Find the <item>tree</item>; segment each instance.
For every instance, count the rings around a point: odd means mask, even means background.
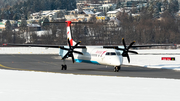
[[[20,32],[21,30],[24,34],[25,31],[27,31],[27,22],[25,18],[22,18],[20,26]]]
[[[169,4],[169,12],[175,13],[179,11],[179,5],[177,0],[171,0]]]
[[[11,24],[9,20],[6,21],[5,30],[7,31],[11,31],[12,29],[12,28]]]
[[[47,17],[43,20],[43,26],[46,30],[49,26],[49,22],[48,24],[49,20]]]

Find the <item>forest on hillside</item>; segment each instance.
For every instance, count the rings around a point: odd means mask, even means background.
[[[82,41],[81,45],[117,45],[122,44],[121,38],[125,38],[127,44],[129,44],[135,40],[137,44],[171,44],[169,43],[176,44],[180,44],[180,17],[178,13],[179,9],[178,2],[167,2],[167,0],[163,2],[155,1],[149,2],[148,6],[143,8],[137,17],[133,17],[132,15],[125,12],[118,12],[117,17],[120,21],[120,26],[116,26],[115,24],[109,25],[108,22],[98,22],[94,21],[94,23],[88,25],[78,24],[72,27],[73,37],[75,41]],[[66,31],[66,25],[61,23],[62,24],[52,24],[42,25],[42,29],[47,30],[52,30],[52,33],[47,33],[46,35],[42,35],[41,37],[37,36],[35,31],[31,36],[31,43],[36,44],[67,44]],[[27,24],[23,26],[20,26],[18,33],[13,31],[12,32],[10,22],[6,23],[6,29],[2,33],[0,37],[1,41],[0,43],[25,43],[27,39],[19,37],[21,35],[25,32],[28,32]],[[59,7],[61,9],[65,7],[68,9],[73,9],[69,7],[64,5],[60,6],[54,6],[59,5],[66,0],[54,0],[57,2],[59,1],[59,3],[52,6],[45,6],[42,2],[41,5],[33,6],[35,3],[43,1],[52,1],[50,0],[41,0],[32,1],[28,0],[27,2],[22,2],[17,5],[13,6],[15,11],[19,11],[15,9],[16,8],[21,7],[20,11],[24,13],[33,12],[44,9],[51,9],[54,7]],[[159,9],[160,5],[170,9],[165,9],[161,14]],[[27,5],[25,6],[17,6],[19,5]],[[63,22],[65,21],[60,21]]]
[[[27,1],[25,0],[0,0],[0,10],[2,8],[6,8],[6,7],[15,5],[15,4],[23,1]]]
[[[50,10],[61,9],[72,10],[76,8],[76,1],[74,0],[27,0],[23,1],[21,0],[15,0],[20,2],[18,2],[12,6],[8,5],[0,9],[0,19],[4,19],[17,20],[21,19],[22,16],[26,18],[27,19],[30,14],[36,12],[38,12],[42,10]]]

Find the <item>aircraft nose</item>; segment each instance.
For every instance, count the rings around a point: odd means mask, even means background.
[[[116,59],[112,61],[113,63],[111,64],[114,64],[116,66],[120,66],[122,62],[121,63],[121,59],[117,57]]]

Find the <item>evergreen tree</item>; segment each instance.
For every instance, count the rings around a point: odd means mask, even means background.
[[[6,21],[5,30],[7,31],[11,31],[12,29],[12,28],[11,24],[9,20]]]
[[[164,0],[162,3],[162,4],[164,8],[164,10],[167,10],[168,8],[168,0]]]
[[[171,0],[169,6],[169,12],[174,13],[178,12],[179,10],[179,5],[177,0]]]
[[[160,9],[160,5],[158,1],[154,1],[153,4],[154,5],[153,8],[154,9],[152,14],[153,16],[153,18],[159,18],[160,14],[159,15]]]
[[[24,32],[27,30],[27,22],[25,18],[22,18],[20,26],[20,30]]]
[[[47,29],[49,26],[49,22],[48,24],[49,20],[47,17],[43,20],[43,26],[43,28]],[[46,23],[44,23],[44,22],[48,22]]]
[[[17,3],[13,6],[12,7],[7,5],[6,6],[5,8],[0,10],[0,17],[3,19],[8,19],[9,16],[9,19],[16,19],[18,18],[21,19],[14,14],[24,14],[26,19],[27,19],[29,14],[28,12],[30,11],[31,13],[38,12],[42,10],[49,10],[62,9],[71,10],[76,9],[76,0],[27,0],[23,2],[19,2]]]

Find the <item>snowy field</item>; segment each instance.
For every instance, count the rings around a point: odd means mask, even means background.
[[[180,97],[180,79],[144,78],[126,77],[104,76],[96,76],[65,74],[52,73],[23,71],[11,70],[4,70],[0,69],[0,101],[179,101]],[[130,55],[131,59],[131,63],[129,64],[127,63],[127,59],[124,58],[124,64],[133,65],[138,65],[146,67],[155,68],[165,68],[170,69],[179,70],[180,66],[180,50],[138,50],[139,55]],[[24,52],[28,52],[28,54],[38,54],[36,53],[45,54],[57,54],[58,50],[48,49],[44,49],[40,50],[36,48],[33,48],[37,51],[27,50],[24,47]],[[0,48],[0,54],[4,54],[3,52],[7,52],[5,54],[10,54],[12,51],[18,54],[22,54],[23,51],[18,49],[4,49]],[[175,61],[171,61],[161,60],[162,57],[175,57],[176,59]]]
[[[180,49],[161,49],[148,49],[146,50],[134,50],[136,51],[140,54],[136,55],[133,55],[135,54],[130,55],[131,63],[128,63],[127,58],[124,58],[124,60],[123,64],[128,65],[135,65],[144,67],[149,68],[163,68],[167,69],[180,70]],[[51,48],[33,47],[0,47],[0,54],[57,54],[58,56],[59,52],[59,49],[55,48]],[[169,61],[161,60],[162,57],[175,57],[175,61]]]
[[[167,69],[178,70],[179,72],[180,68],[180,49],[175,49],[171,50],[169,49],[165,50],[161,49],[154,49],[150,50],[134,50],[136,51],[140,54],[136,55],[133,55],[135,54],[130,55],[131,63],[128,63],[127,58],[124,57],[124,59],[123,63],[126,65],[134,65],[150,68],[160,68]],[[162,60],[162,57],[174,57],[175,59],[175,61],[166,60]]]
[[[179,95],[180,93],[180,80],[171,79],[137,78],[124,77],[102,76],[94,76],[80,75],[66,74],[46,73],[36,72],[20,71],[4,70],[0,70],[0,101],[179,101],[180,97]]]

